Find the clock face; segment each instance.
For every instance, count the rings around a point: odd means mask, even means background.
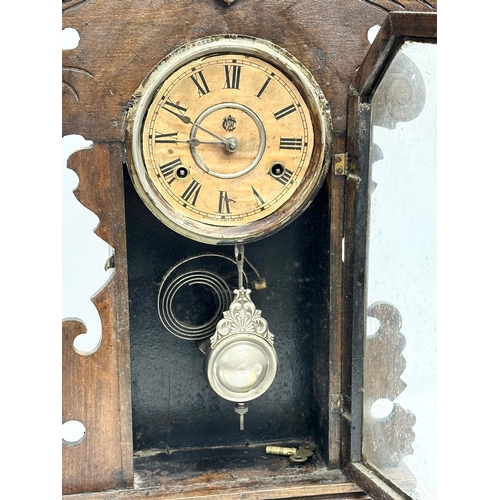
[[[129,168],[135,187],[145,203],[156,216],[174,230],[199,241],[230,244],[254,240],[268,235],[292,220],[304,210],[322,183],[328,163],[329,116],[323,95],[306,69],[289,54],[267,42],[247,37],[211,37],[186,46],[162,63],[144,85],[138,104],[129,116]]]

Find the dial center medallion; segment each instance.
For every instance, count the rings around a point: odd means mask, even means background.
[[[237,103],[219,103],[208,108],[194,121],[190,135],[192,156],[198,166],[207,173],[215,177],[223,179],[233,179],[245,175],[254,169],[259,163],[264,153],[266,146],[266,135],[264,126],[258,115],[247,106]]]

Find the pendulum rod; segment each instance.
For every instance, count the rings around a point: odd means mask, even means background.
[[[240,243],[235,245],[235,258],[237,266],[238,274],[238,289],[243,289],[243,277],[244,275],[243,270],[245,258],[244,257],[244,245]],[[238,402],[235,407],[235,411],[239,416],[240,431],[244,431],[244,414],[248,412],[248,408],[246,403]]]
[[[244,245],[242,244],[236,244],[235,247],[235,258],[237,266],[238,274],[238,289],[244,288],[243,287],[243,277],[244,275],[243,270],[245,258],[244,257]]]

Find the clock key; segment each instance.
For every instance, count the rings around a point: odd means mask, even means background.
[[[271,446],[267,446],[266,449],[266,453],[268,454],[285,456],[289,456],[293,455],[297,452],[297,448],[291,447]]]

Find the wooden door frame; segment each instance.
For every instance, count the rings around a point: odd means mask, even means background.
[[[350,88],[348,119],[347,146],[349,161],[349,171],[346,182],[345,223],[345,235],[344,296],[346,300],[344,307],[344,360],[349,359],[343,371],[344,410],[343,443],[342,453],[345,474],[375,499],[388,500],[400,500],[410,498],[403,493],[395,490],[364,463],[362,452],[363,369],[366,309],[366,281],[368,212],[369,196],[371,129],[371,100],[391,61],[405,42],[437,43],[437,13],[391,12],[386,19],[364,60]]]

